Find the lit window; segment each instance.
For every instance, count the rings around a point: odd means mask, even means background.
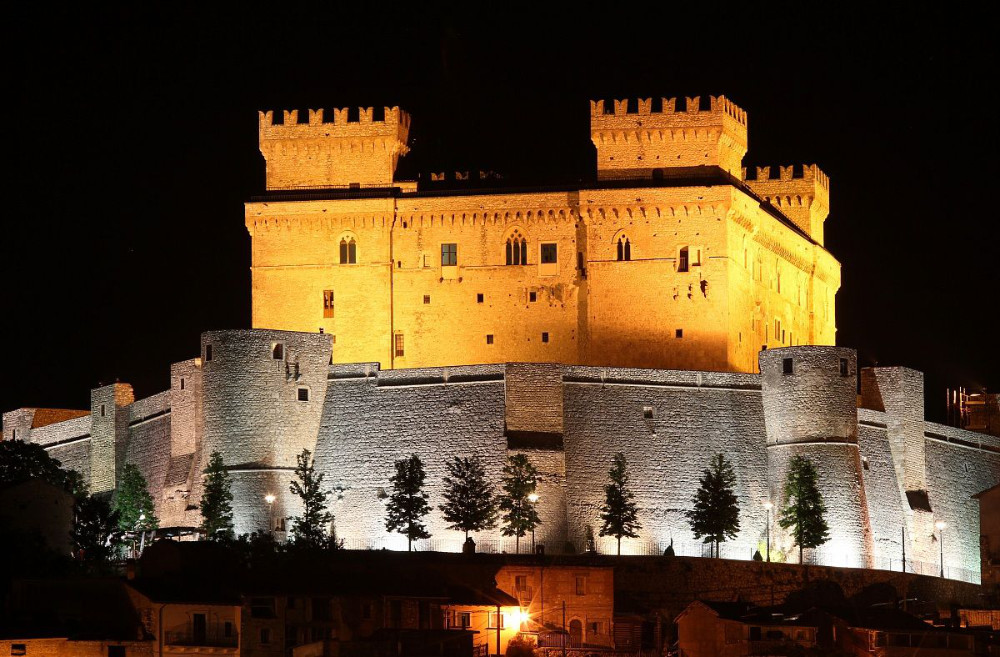
[[[325,290],[323,294],[323,314],[324,318],[334,318],[334,290]]]
[[[505,259],[506,265],[527,265],[527,241],[519,231],[515,231],[507,240],[505,247]]]
[[[631,261],[631,252],[630,241],[628,237],[622,235],[617,242],[617,249],[616,253],[618,261]]]
[[[298,401],[305,402],[309,401],[309,389],[304,387],[300,387],[297,391],[297,395]]]
[[[356,242],[353,237],[351,238],[342,238],[340,245],[340,264],[356,264],[357,260],[356,247]]]
[[[394,345],[395,357],[404,357],[404,336],[401,332],[394,335]]]
[[[541,253],[540,262],[543,264],[553,264],[557,262],[557,244],[552,243],[541,244]]]
[[[453,243],[441,244],[441,266],[457,266],[457,244]]]
[[[685,272],[689,271],[689,250],[687,246],[680,248],[678,259],[677,272]]]
[[[272,348],[272,358],[275,360],[283,360],[284,357],[283,352],[283,343],[275,343]]]

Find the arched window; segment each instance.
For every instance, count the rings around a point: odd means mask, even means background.
[[[617,242],[616,253],[618,261],[631,261],[631,247],[629,238],[625,235],[621,235]]]
[[[527,243],[526,239],[519,231],[515,230],[506,241],[505,250],[505,261],[507,265],[527,265]]]
[[[340,264],[356,264],[357,260],[357,252],[356,242],[353,237],[346,237],[341,239],[340,244]]]

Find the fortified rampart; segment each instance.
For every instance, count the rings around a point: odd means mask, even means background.
[[[722,545],[722,557],[748,560],[756,549],[766,552],[767,502],[781,505],[781,487],[790,456],[803,455],[817,465],[832,540],[805,558],[819,564],[901,570],[905,550],[907,571],[938,574],[941,545],[935,522],[944,522],[944,567],[947,577],[976,582],[979,577],[979,516],[974,494],[1000,483],[1000,438],[915,420],[914,410],[921,407],[919,373],[899,368],[874,368],[861,371],[863,409],[856,405],[857,367],[853,350],[836,347],[792,347],[761,352],[761,374],[621,368],[522,363],[384,370],[376,363],[331,364],[331,335],[246,330],[203,333],[200,357],[173,366],[170,391],[110,408],[113,400],[127,401],[132,389],[122,383],[94,390],[94,400],[108,400],[84,415],[21,409],[4,414],[4,435],[41,444],[55,457],[107,490],[109,473],[135,462],[149,482],[163,527],[197,527],[201,474],[210,452],[219,451],[233,476],[237,531],[271,530],[284,539],[288,517],[300,511],[288,489],[298,452],[309,448],[331,491],[336,533],[350,547],[405,549],[404,537],[384,531],[385,503],[395,460],[417,453],[426,465],[432,539],[417,542],[417,549],[460,550],[463,534],[448,529],[439,512],[446,461],[454,456],[479,456],[496,483],[507,455],[523,452],[540,469],[539,512],[543,522],[534,536],[550,552],[614,549],[614,540],[599,535],[603,488],[613,455],[622,450],[628,459],[642,526],[640,538],[622,540],[627,554],[659,554],[671,543],[678,555],[704,554],[683,517],[711,456],[722,451],[735,466],[741,525],[737,538]],[[770,514],[771,557],[796,561],[797,553]],[[481,551],[514,551],[514,541],[495,530],[476,535]]]

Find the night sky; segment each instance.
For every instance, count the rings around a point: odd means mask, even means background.
[[[412,114],[411,149],[398,174],[406,179],[436,171],[492,169],[512,182],[572,181],[593,176],[594,152],[589,140],[589,99],[726,94],[749,113],[750,149],[744,165],[816,162],[832,179],[831,214],[826,224],[826,246],[842,263],[843,285],[837,297],[838,344],[859,348],[861,364],[904,365],[925,371],[929,417],[942,418],[945,386],[1000,389],[997,325],[987,314],[998,305],[998,156],[997,41],[992,20],[945,3],[938,11],[905,4],[894,11],[800,13],[796,10],[724,9],[717,3],[651,12],[620,3],[542,14],[532,5],[493,11],[438,11],[421,2],[408,11],[373,2],[371,15],[275,2],[236,14],[217,9],[162,14],[147,10],[58,9],[43,3],[8,11],[4,27],[5,147],[2,259],[3,349],[0,410],[22,406],[89,407],[89,388],[118,379],[132,383],[141,397],[167,388],[170,363],[196,355],[201,330],[250,326],[249,238],[243,223],[243,201],[263,190],[264,163],[257,149],[257,109],[400,105]]]

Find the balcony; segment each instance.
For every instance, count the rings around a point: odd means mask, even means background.
[[[190,648],[193,653],[205,648],[214,648],[221,649],[210,651],[221,654],[237,654],[239,645],[238,631],[230,625],[230,635],[226,636],[224,624],[213,624],[203,628],[193,628],[190,623],[165,631],[164,636],[164,643],[177,651],[185,651]]]

